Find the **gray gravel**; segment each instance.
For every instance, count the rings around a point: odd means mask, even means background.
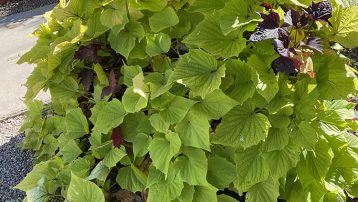
[[[25,195],[25,193],[21,191],[11,188],[20,182],[32,168],[32,163],[33,157],[31,152],[27,151],[23,151],[16,145],[24,138],[24,134],[19,134],[18,132],[24,119],[24,116],[18,116],[0,122],[0,201],[5,202],[22,201]]]
[[[30,10],[47,5],[60,2],[58,1],[60,0],[11,0],[6,3],[1,5],[0,6],[0,17],[7,16],[13,14]]]

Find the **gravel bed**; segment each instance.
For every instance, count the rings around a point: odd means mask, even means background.
[[[345,49],[342,51],[341,52],[342,54],[351,59],[351,66],[357,69],[358,71],[358,48],[353,48],[355,49]]]
[[[13,202],[22,201],[25,196],[24,192],[12,188],[20,182],[32,168],[33,154],[29,151],[23,151],[16,145],[24,138],[24,134],[19,134],[18,132],[24,119],[24,116],[20,116],[14,117],[0,122],[0,202]]]
[[[0,3],[0,17],[6,16],[17,13],[31,10],[37,8],[47,5],[60,2],[58,1],[60,0],[10,0],[5,3]]]

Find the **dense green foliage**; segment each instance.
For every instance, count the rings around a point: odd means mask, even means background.
[[[45,15],[47,22],[33,33],[38,39],[37,44],[18,63],[28,62],[37,65],[26,84],[28,89],[25,99],[29,109],[22,130],[27,133],[22,148],[34,150],[38,161],[33,169],[16,188],[27,192],[27,201],[46,201],[53,196],[61,196],[68,201],[77,202],[125,201],[122,197],[134,198],[134,193],[146,200],[156,202],[190,202],[236,201],[235,192],[248,202],[276,202],[278,198],[290,201],[344,201],[346,197],[358,196],[358,138],[349,132],[358,130],[358,124],[354,120],[353,105],[347,101],[349,95],[355,94],[357,82],[354,72],[347,64],[347,60],[337,53],[337,43],[349,48],[358,46],[358,8],[352,1],[338,0],[332,2],[333,11],[308,9],[311,0],[271,0],[273,11],[268,4],[260,7],[262,1],[228,0],[62,0],[53,10]],[[308,24],[286,23],[289,7],[308,18]],[[51,92],[52,102],[47,105],[34,99],[41,89]],[[278,36],[251,39],[262,31],[277,30]],[[262,19],[272,14],[278,21],[273,25]],[[277,62],[278,57],[287,63]],[[281,40],[289,40],[286,45]],[[284,39],[282,33],[288,33]]]

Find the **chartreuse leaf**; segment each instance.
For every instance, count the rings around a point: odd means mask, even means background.
[[[247,13],[251,10],[249,9],[254,9],[254,7],[253,3],[247,1],[241,0],[238,0],[234,1],[229,1],[221,12],[220,15],[220,25],[221,29],[225,35],[233,31],[251,23],[252,30],[248,30],[248,31],[252,31],[254,30],[259,19],[254,20],[250,20],[249,15],[252,15],[252,13]]]
[[[217,197],[217,201],[220,202],[237,202],[237,200],[232,197],[229,196],[224,194],[219,195]]]
[[[86,25],[88,28],[85,34],[85,39],[89,38],[92,39],[97,37],[101,35],[106,32],[109,28],[101,23],[102,12],[100,10],[93,12],[93,15],[88,18]]]
[[[78,85],[76,81],[76,80],[71,77],[66,77],[62,82],[55,85],[53,85],[50,87],[50,91],[52,99],[57,101],[58,102],[68,102],[68,100],[72,100],[75,99],[75,95],[78,89]]]
[[[154,133],[154,130],[150,123],[149,118],[148,116],[147,116],[142,112],[132,114],[128,114],[125,118],[123,122],[120,126],[124,140],[131,142],[133,142],[136,135],[140,133],[150,134]]]
[[[71,177],[71,181],[67,192],[67,200],[71,201],[82,202],[103,202],[105,201],[103,191],[94,183],[78,177],[72,173]]]
[[[47,180],[51,180],[56,178],[58,170],[64,167],[61,158],[57,157],[56,157],[55,158],[50,160],[41,162],[35,165],[30,173],[28,173],[24,179],[18,184],[13,188],[15,188],[23,191],[27,191],[36,187],[41,178],[45,178]]]
[[[152,139],[151,136],[148,135],[144,133],[140,133],[136,135],[133,142],[133,151],[134,157],[141,157],[148,153],[149,151],[149,147],[151,143]]]
[[[161,33],[157,33],[159,34],[148,35],[146,36],[147,42],[146,49],[146,53],[151,57],[158,55],[162,53],[165,53],[169,51],[171,44],[171,39],[167,34]]]
[[[172,87],[174,83],[171,79],[171,77],[173,73],[173,71],[169,69],[170,67],[166,67],[169,68],[164,73],[164,75],[161,73],[156,72],[149,74],[145,77],[145,80],[149,85],[151,96],[150,94],[151,99],[154,99],[168,92]],[[163,59],[166,60],[166,58]],[[153,65],[156,66],[156,64]],[[163,56],[158,56],[161,57]]]
[[[71,162],[75,160],[82,152],[82,151],[75,141],[71,139],[60,149],[60,151],[63,156],[62,158],[64,162]]]
[[[229,1],[227,0],[196,0],[192,2],[191,3],[189,9],[192,11],[199,12],[203,12],[203,13],[207,12],[211,12],[215,10],[219,10],[225,6],[225,2]]]
[[[104,9],[104,10],[101,14],[100,20],[102,24],[108,27],[108,28],[112,28],[115,26],[122,25],[128,21],[126,14],[125,5],[125,1],[116,1],[119,9],[114,9],[110,8]]]
[[[142,68],[141,67],[137,65],[138,66],[130,66],[124,65],[121,69],[124,79],[123,83],[128,87],[133,86],[133,78],[142,72]]]
[[[192,110],[204,117],[208,119],[218,119],[223,116],[228,112],[235,106],[238,104],[237,102],[226,95],[220,90],[215,90],[209,94],[203,99],[202,99],[197,103],[193,106]]]
[[[187,147],[183,149],[183,156],[179,156],[175,161],[174,163],[175,169],[179,172],[179,176],[181,180],[182,180],[190,185],[194,185],[208,186],[208,182],[207,182],[206,178],[208,167],[208,161],[204,151],[200,149]]]
[[[195,93],[199,95],[204,98],[208,94],[219,88],[221,82],[221,78],[225,76],[225,67],[223,66],[219,67],[215,58],[211,55],[199,49],[195,49],[186,54],[180,58],[174,70],[173,79],[180,83],[181,83],[188,87]]]
[[[288,129],[280,129],[271,127],[269,130],[268,136],[263,144],[264,149],[268,152],[278,150],[284,149],[283,148],[288,145],[290,137],[288,131]]]
[[[156,0],[146,1],[130,0],[130,8],[132,8],[138,10],[147,10],[156,12],[160,11],[165,8],[165,7],[167,4],[167,2],[162,0]]]
[[[92,114],[92,116],[96,116],[95,122],[93,122],[94,126],[93,131],[95,131],[100,132],[105,134],[109,132],[111,129],[116,127],[122,123],[125,115],[126,115],[126,112],[124,108],[122,103],[117,99],[113,99],[113,100],[107,103],[106,104],[100,111],[97,111],[97,114]]]
[[[80,108],[76,108],[78,109],[72,109],[67,112],[65,120],[66,121],[66,125],[67,133],[69,133],[70,137],[74,139],[79,138],[89,133],[89,128],[88,124],[87,119]]]
[[[305,188],[315,181],[315,180],[320,181],[324,179],[330,167],[332,161],[333,155],[332,151],[329,145],[326,141],[321,139],[317,143],[315,148],[314,151],[308,151],[304,159],[301,155],[301,160],[298,164],[297,167],[297,172],[301,182],[304,188]]]
[[[195,186],[195,190],[193,200],[193,202],[199,202],[204,201],[217,202],[217,194],[216,196],[217,189],[215,187],[211,186]]]
[[[270,65],[266,65],[265,62],[256,55],[252,55],[248,60],[248,64],[251,68],[256,70],[256,76],[254,76],[254,80],[256,87],[256,89],[260,95],[264,97],[267,101],[268,102],[272,100],[278,92],[279,88],[278,84],[278,80],[275,75]]]
[[[238,176],[234,183],[236,188],[241,191],[247,191],[251,187],[257,183],[265,181],[269,176],[270,172],[270,168],[259,149],[259,146],[255,146],[249,148],[245,150],[238,150],[236,154],[236,167]]]
[[[133,91],[143,97],[148,99],[149,95],[149,89],[148,85],[145,81],[145,79],[143,73],[144,72],[141,72],[132,79],[133,83]]]
[[[149,153],[155,167],[166,175],[168,172],[169,166],[172,158],[178,153],[181,146],[181,142],[179,137],[177,133],[172,132],[168,132],[165,136],[166,137],[154,137],[149,147]]]
[[[184,188],[184,184],[183,183],[175,173],[173,169],[171,164],[166,180],[162,173],[154,168],[150,169],[149,177],[151,175],[155,175],[156,176],[156,180],[157,182],[153,184],[153,183],[148,182],[151,184],[148,186],[149,190],[148,197],[148,201],[171,201],[176,198],[180,196],[183,188]],[[153,172],[157,172],[155,173],[153,174]]]
[[[220,16],[217,14],[213,14],[205,17],[205,19],[198,24],[194,31],[186,38],[182,41],[187,44],[194,45],[205,50],[213,55],[218,55],[227,58],[238,55],[246,46],[246,39],[242,37],[238,37],[234,35],[225,36],[221,30],[220,23]]]
[[[247,148],[251,146],[255,145],[266,138],[270,127],[270,123],[267,117],[263,114],[255,112],[255,108],[251,103],[247,103],[242,106],[237,106],[235,107],[223,117],[221,124],[216,128],[216,134],[213,139],[213,143],[218,143],[227,146],[240,147]]]
[[[124,167],[120,169],[119,168],[118,174],[116,178],[117,183],[122,187],[120,188],[126,189],[132,192],[143,191],[146,185],[147,180],[147,176],[135,166],[132,163],[130,166]]]
[[[43,202],[47,202],[49,194],[47,192],[45,185],[45,178],[41,178],[39,182],[38,181],[38,186],[32,189],[27,191],[26,193],[27,197],[26,197],[28,201]]]
[[[189,185],[186,183],[184,183],[184,188],[183,188],[181,193],[179,197],[174,200],[174,202],[180,202],[193,201],[194,194],[195,190],[194,186]]]
[[[357,23],[358,15],[358,5],[354,5],[356,6],[350,6],[346,8],[338,7],[333,16],[333,18],[331,21],[333,26],[332,29],[332,36],[333,34],[332,40],[339,43],[347,48],[353,48],[358,46],[358,40],[357,42],[358,36],[358,21]]]
[[[276,202],[279,195],[279,183],[271,178],[268,178],[267,180],[256,184],[249,189],[246,195],[246,201],[251,202],[263,202],[261,201],[270,202]]]
[[[319,91],[321,100],[322,99],[330,100],[335,99],[345,99],[350,92],[351,94],[354,90],[353,78],[345,76],[347,73],[344,60],[334,55],[323,55],[319,57],[314,57],[313,61],[316,74],[317,87]]]
[[[119,148],[115,147],[111,149],[104,158],[103,161],[104,165],[108,167],[108,168],[112,168],[112,167],[116,166],[116,165],[121,159],[127,155],[124,148],[123,147]]]
[[[251,67],[245,63],[239,60],[229,60],[225,65],[227,70],[227,74],[234,77],[234,85],[231,86],[228,90],[228,95],[232,98],[239,102],[241,104],[245,102],[245,101],[253,96],[255,92],[255,85],[252,79],[252,78],[255,73]]]
[[[90,175],[86,178],[86,180],[90,180],[97,179],[101,181],[105,181],[107,177],[110,172],[110,169],[106,166],[104,165],[103,161],[102,161],[98,163],[95,168],[91,171]]]
[[[200,114],[189,111],[189,112],[183,120],[177,124],[176,129],[176,131],[179,135],[183,144],[183,145],[188,146],[199,148],[210,151],[209,129],[210,125],[208,120],[204,117],[200,116]]]
[[[316,131],[315,130],[308,122],[304,121],[300,123],[299,123],[298,127],[294,128],[291,134],[291,138],[295,144],[297,144],[309,150],[313,150],[318,140],[318,136]]]
[[[229,187],[230,183],[234,181],[237,176],[236,170],[236,166],[232,163],[222,157],[217,155],[214,155],[209,157],[208,162],[208,172],[207,179],[209,183],[213,185],[217,188],[220,189],[224,189],[225,187]]]
[[[37,95],[45,85],[47,81],[47,79],[46,74],[43,73],[46,68],[46,63],[44,62],[40,62],[34,69],[30,76],[28,78],[25,85],[27,87],[27,91],[25,95],[25,101],[27,101],[31,100],[37,96]]]
[[[184,119],[189,110],[196,102],[192,100],[179,96],[175,96],[171,94],[165,94],[157,98],[152,101],[152,105],[156,105],[153,107],[156,108],[160,110],[159,114],[164,121],[171,124],[177,123]]]
[[[108,78],[104,71],[102,66],[99,64],[95,64],[94,63],[93,68],[97,76],[97,78],[99,82],[100,85],[105,86],[109,86],[109,83]]]
[[[171,124],[167,122],[159,115],[161,114],[155,113],[157,114],[152,114],[149,119],[150,122],[154,129],[159,132],[166,133],[168,130],[170,125]]]
[[[290,144],[281,150],[276,150],[271,152],[265,153],[263,155],[267,162],[270,167],[270,171],[271,175],[270,176],[274,179],[278,179],[283,176],[285,176],[290,169],[296,166],[297,163],[299,159],[299,151],[298,147],[292,144]]]
[[[139,112],[139,111],[147,106],[148,98],[147,94],[139,94],[135,92],[134,91],[134,87],[130,87],[128,88],[127,88],[122,98],[123,105],[126,112],[131,113]],[[143,95],[145,96],[143,97],[142,95]]]
[[[140,40],[144,37],[145,32],[143,27],[140,22],[132,21],[130,21],[125,27],[124,29],[117,33],[113,29],[110,33],[108,40],[112,48],[118,53],[119,53],[127,58],[128,58],[130,52],[134,49],[135,45],[137,39]]]
[[[165,8],[159,12],[156,13],[150,17],[149,18],[149,23],[150,27],[153,32],[158,32],[169,27],[172,27],[179,23],[179,19],[175,11],[172,7],[167,7]]]

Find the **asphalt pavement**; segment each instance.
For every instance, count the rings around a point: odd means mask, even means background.
[[[0,120],[20,114],[26,110],[26,106],[23,102],[23,98],[26,92],[26,88],[24,85],[28,76],[30,75],[34,67],[33,65],[23,64],[18,66],[16,63],[20,56],[28,51],[36,43],[36,38],[30,37],[30,35],[44,20],[42,15],[46,12],[51,10],[55,5],[53,4],[29,11],[0,18]],[[36,98],[47,102],[50,98],[49,94],[41,92]]]

